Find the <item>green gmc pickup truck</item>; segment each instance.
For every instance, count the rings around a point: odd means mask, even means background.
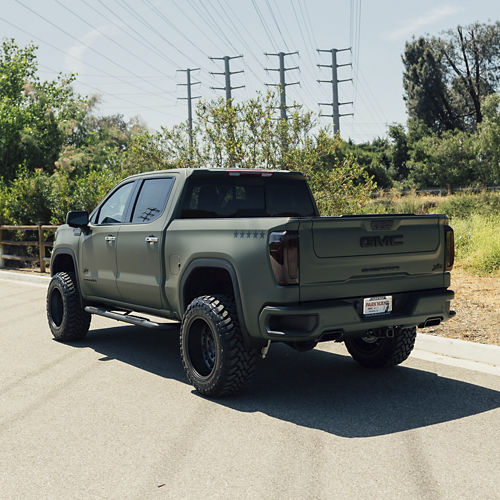
[[[66,224],[58,228],[51,260],[51,279],[47,295],[47,313],[50,329],[57,340],[74,341],[87,335],[92,314],[153,328],[164,327],[164,323],[153,321],[150,316],[180,321],[180,352],[187,376],[198,392],[210,396],[228,395],[241,389],[251,376],[259,356],[265,357],[271,342],[283,342],[300,351],[310,350],[322,341],[343,341],[353,358],[362,365],[375,368],[397,365],[408,357],[415,343],[416,327],[436,325],[454,315],[449,306],[454,294],[449,288],[454,256],[453,232],[444,215],[379,215],[320,217],[313,196],[303,176],[296,172],[234,169],[183,169],[151,172],[130,177],[118,184],[90,215],[83,211],[68,212]]]

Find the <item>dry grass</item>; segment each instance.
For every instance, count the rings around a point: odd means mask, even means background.
[[[420,331],[424,333],[463,340],[500,345],[500,273],[491,276],[479,277],[469,273],[459,266],[452,271],[452,288],[455,292],[455,299],[452,303],[452,308],[458,313],[454,318],[436,327],[425,328]]]

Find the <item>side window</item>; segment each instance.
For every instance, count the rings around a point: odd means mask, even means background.
[[[174,182],[174,178],[155,178],[145,180],[140,191],[133,213],[132,219],[132,223],[148,223],[157,219],[162,213],[165,208],[168,198]]]
[[[122,186],[109,197],[100,208],[98,217],[97,224],[115,224],[123,222],[123,218],[127,207],[127,201],[131,193],[134,183],[130,182]]]

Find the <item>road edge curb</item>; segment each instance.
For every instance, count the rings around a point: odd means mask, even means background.
[[[0,269],[0,279],[12,281],[12,280],[17,281],[27,282],[41,284],[46,284],[51,279],[49,274],[40,275],[24,273],[22,272],[11,271],[4,269]]]
[[[500,367],[500,346],[480,343],[431,335],[418,332],[415,344],[415,349],[455,358],[477,362]]]

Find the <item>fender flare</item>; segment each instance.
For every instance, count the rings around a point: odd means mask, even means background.
[[[75,255],[74,251],[70,248],[66,247],[61,247],[63,248],[58,248],[54,250],[51,256],[50,268],[51,278],[54,274],[53,269],[53,263],[59,255],[68,255],[72,259],[75,272],[76,285],[77,285],[79,292],[81,305],[84,306],[84,300],[81,291],[81,287],[79,281],[78,262]]]
[[[59,255],[69,255],[72,259],[75,270],[76,278],[78,281],[78,265],[76,257],[74,251],[70,248],[62,247],[64,248],[58,248],[54,250],[51,256],[51,263],[50,268],[51,276],[53,276],[53,263]]]
[[[187,306],[184,302],[184,288],[187,280],[193,271],[199,268],[218,268],[227,271],[232,281],[233,291],[240,327],[246,342],[251,338],[246,327],[245,317],[243,311],[238,279],[233,265],[227,260],[219,258],[197,258],[191,261],[184,271],[179,281],[179,303],[181,317],[184,313]]]

